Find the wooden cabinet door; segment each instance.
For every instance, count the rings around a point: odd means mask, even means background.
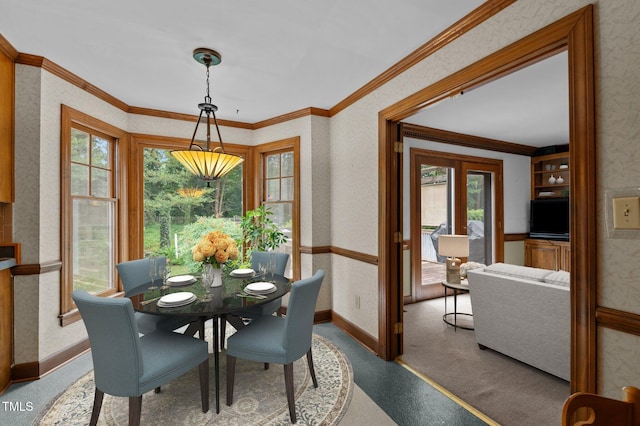
[[[560,247],[549,243],[543,240],[525,240],[525,266],[529,266],[539,268],[553,270],[558,270],[560,266],[559,262],[560,258]]]
[[[570,256],[570,247],[569,243],[562,243],[561,248],[561,262],[560,269],[566,271],[570,272],[571,259]]]

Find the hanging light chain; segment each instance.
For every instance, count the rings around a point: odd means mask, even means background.
[[[205,103],[211,104],[210,89],[210,65],[211,61],[210,60],[205,62],[206,68],[206,90]]]

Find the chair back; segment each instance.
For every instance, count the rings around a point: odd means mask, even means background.
[[[130,297],[145,292],[151,281],[149,273],[150,259],[148,258],[144,258],[135,260],[123,262],[116,265],[119,274],[122,281],[123,287],[125,292],[125,296]],[[164,264],[166,261],[166,257],[160,255],[157,259],[157,265]],[[159,276],[157,279],[161,279]]]
[[[292,362],[296,360],[306,353],[311,348],[313,324],[316,303],[319,292],[324,276],[324,270],[318,270],[313,276],[293,283],[291,291],[284,325],[285,329],[283,345],[287,352],[287,362]]]
[[[632,426],[640,424],[640,389],[632,386],[622,388],[623,400],[612,399],[591,393],[580,392],[572,394],[565,402],[563,406],[562,421],[562,426],[584,425],[603,426],[618,425],[622,426],[627,425]]]
[[[122,396],[137,395],[139,378],[143,373],[143,364],[138,330],[131,301],[127,298],[108,298],[91,295],[84,290],[75,290],[72,295],[86,327],[89,338],[94,368],[95,385],[100,390],[111,395]]]
[[[274,272],[278,275],[284,276],[289,258],[289,254],[277,252],[251,251],[251,268],[258,272],[260,264],[269,264],[270,260],[270,256],[274,255],[276,264]]]

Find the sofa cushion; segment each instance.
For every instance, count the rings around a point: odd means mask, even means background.
[[[570,273],[566,271],[556,271],[551,273],[544,278],[544,282],[546,283],[564,286],[568,287],[570,284]]]
[[[543,282],[546,276],[553,272],[549,270],[524,266],[501,263],[494,263],[486,268],[485,271],[500,275],[502,275]]]

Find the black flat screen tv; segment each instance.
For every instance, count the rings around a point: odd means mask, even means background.
[[[569,241],[570,224],[569,217],[569,198],[551,198],[549,199],[541,199],[531,200],[530,205],[530,229],[529,236],[532,238],[539,238],[566,241]]]

